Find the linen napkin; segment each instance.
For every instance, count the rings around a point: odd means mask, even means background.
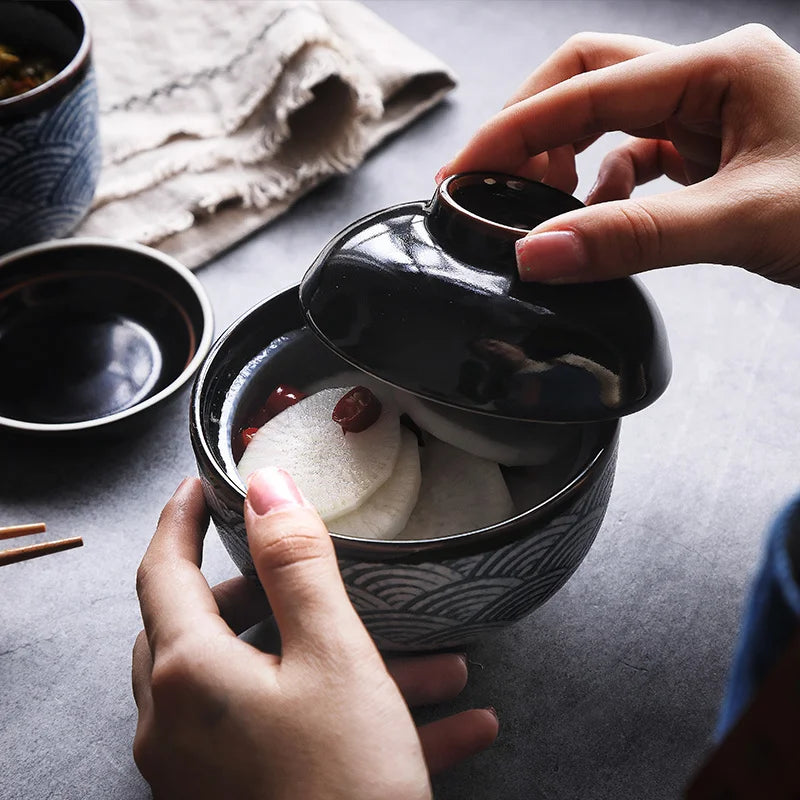
[[[373,147],[442,99],[456,82],[446,65],[357,2],[350,0],[227,0],[223,3],[210,0],[88,0],[100,99],[104,165],[92,209],[75,235],[107,236],[156,246],[193,269],[281,213],[303,194],[332,175],[354,169]]]

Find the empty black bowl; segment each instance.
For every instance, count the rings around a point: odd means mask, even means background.
[[[210,348],[213,331],[211,306],[197,278],[177,261],[151,248],[96,239],[75,239],[30,246],[0,258],[0,428],[35,433],[68,433],[120,427],[163,403],[187,384]]]

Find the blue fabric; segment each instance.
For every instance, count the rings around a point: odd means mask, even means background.
[[[800,624],[800,588],[793,574],[791,557],[788,546],[790,541],[800,539],[800,495],[777,518],[768,533],[761,565],[753,584],[743,617],[739,638],[717,727],[717,739],[722,738],[742,713],[772,667],[779,659]]]

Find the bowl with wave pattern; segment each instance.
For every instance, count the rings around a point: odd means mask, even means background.
[[[35,2],[0,0],[3,44],[19,52],[43,55],[52,60],[55,74],[43,83],[22,93],[0,99],[0,253],[69,234],[86,214],[95,192],[101,164],[97,90],[91,60],[91,40],[86,15],[79,5],[69,0]]]
[[[527,616],[557,592],[580,565],[594,541],[606,511],[615,471],[620,420],[580,424],[580,432],[545,469],[513,468],[505,473],[517,509],[512,517],[489,527],[426,540],[368,540],[332,534],[346,588],[353,604],[379,647],[386,651],[427,651],[461,646]],[[241,573],[256,580],[243,521],[244,486],[236,473],[232,452],[234,437],[268,387],[286,383],[303,387],[341,370],[336,355],[310,336],[295,357],[286,357],[286,350],[270,348],[270,343],[303,328],[305,320],[299,302],[297,286],[269,298],[241,317],[216,341],[194,383],[190,414],[191,439],[211,516],[223,543]],[[541,429],[521,423],[520,436],[535,436]]]

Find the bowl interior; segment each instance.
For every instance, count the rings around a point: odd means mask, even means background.
[[[0,401],[0,420],[14,427],[68,427],[110,418],[129,411],[166,393],[178,382],[189,378],[187,372],[210,343],[210,313],[207,300],[198,290],[197,280],[185,270],[144,249],[75,240],[52,246],[34,246],[0,260],[0,369],[4,377]]]
[[[77,8],[71,3],[67,3],[62,0],[44,0],[44,2],[24,2],[0,0],[0,14],[3,20],[3,43],[27,51],[43,51],[55,59],[60,68],[64,68],[77,53],[85,33],[85,25]]]
[[[249,312],[221,336],[198,378],[193,409],[195,428],[200,431],[201,444],[214,469],[230,490],[244,498],[244,484],[236,469],[238,434],[250,421],[272,391],[278,384],[289,384],[305,391],[313,391],[329,376],[353,372],[353,368],[321,343],[305,325],[295,287],[275,296]],[[563,437],[561,449],[545,466],[502,468],[517,509],[522,516],[556,496],[580,475],[610,441],[617,427],[617,422],[567,426],[575,435]],[[406,541],[397,539],[390,542],[373,542],[376,547],[419,547],[422,540]],[[517,434],[536,436],[542,424],[521,422]],[[362,543],[366,541],[336,534],[335,539]]]

